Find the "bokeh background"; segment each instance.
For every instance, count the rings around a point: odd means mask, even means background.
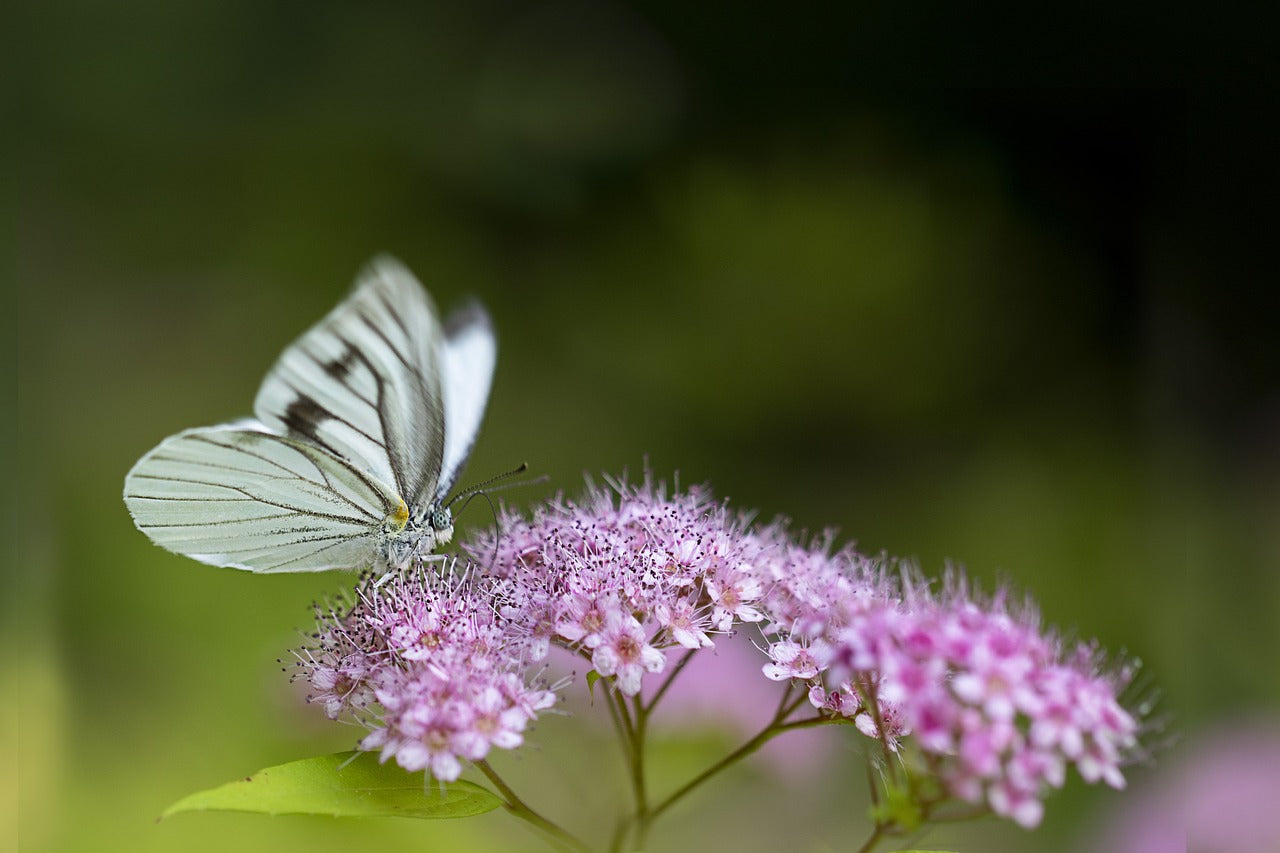
[[[304,705],[276,664],[308,622],[308,603],[346,583],[340,576],[256,577],[202,566],[153,548],[133,527],[119,497],[125,471],[169,433],[247,413],[259,380],[280,349],[343,297],[357,268],[376,251],[392,251],[418,273],[443,308],[476,294],[494,315],[502,349],[488,418],[468,472],[476,480],[526,460],[551,483],[508,495],[517,505],[581,485],[583,473],[656,470],[813,530],[834,525],[864,549],[914,557],[932,574],[954,559],[989,586],[1002,578],[1037,597],[1049,622],[1140,658],[1183,745],[1242,724],[1272,726],[1280,695],[1275,623],[1280,611],[1280,433],[1275,256],[1278,139],[1274,92],[1234,86],[1269,76],[1263,26],[1227,40],[1222,18],[1185,29],[1111,9],[1094,18],[846,9],[838,20],[779,10],[572,2],[421,4],[406,10],[331,3],[30,3],[9,13],[13,293],[4,337],[17,378],[7,385],[5,523],[12,550],[3,598],[4,835],[32,851],[531,848],[527,831],[500,813],[465,822],[353,821],[209,814],[154,820],[177,797],[281,761],[350,747],[356,736]],[[859,743],[833,734],[825,749],[753,761],[673,815],[655,849],[844,849],[866,832]],[[550,717],[506,769],[536,804],[591,833],[606,825],[622,773],[604,733],[578,718]],[[1184,746],[1172,745],[1120,795],[1071,781],[1034,835],[996,821],[934,832],[920,846],[985,851],[1104,849],[1106,827],[1181,762]],[[720,737],[703,725],[664,753],[672,768],[696,766]]]

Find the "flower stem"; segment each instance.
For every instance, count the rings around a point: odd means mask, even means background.
[[[803,700],[803,696],[794,703],[780,710],[778,717],[758,733],[738,748],[707,769],[661,802],[648,813],[649,823],[685,796],[722,771],[755,752],[771,739],[785,732],[835,722],[826,717],[815,717],[789,723],[778,722],[792,712]]]
[[[616,732],[618,736],[618,741],[629,770],[632,768],[633,758],[631,749],[632,739],[630,731],[624,725],[623,720],[616,703],[614,695],[606,691],[604,695],[604,702],[608,710]]]
[[[685,653],[667,676],[659,689],[648,704],[646,710],[651,711],[655,708],[675,679],[692,658],[695,650],[690,648]]]
[[[649,809],[644,764],[644,754],[648,714],[639,696],[634,699],[635,707],[635,725],[633,730],[632,751],[633,788],[636,800],[637,845],[641,850],[645,847],[650,823],[653,816]],[[623,705],[623,700],[618,704]]]
[[[787,708],[788,704],[793,700],[793,685],[789,682],[787,682],[781,696],[772,722],[777,723],[783,720],[790,712]]]
[[[495,786],[504,799],[503,807],[513,815],[529,823],[546,834],[551,842],[561,849],[581,853],[588,853],[590,848],[581,841],[525,804],[486,761],[482,759],[472,762]]]
[[[887,826],[881,824],[877,824],[874,830],[863,845],[857,851],[857,853],[869,853],[886,833]]]
[[[871,716],[875,722],[878,739],[880,742],[886,765],[891,776],[898,782],[897,764],[893,761],[894,751],[891,747],[882,714],[880,710],[878,696],[878,686],[873,677],[864,678],[862,687]]]
[[[614,702],[614,706],[617,710],[624,732],[625,737],[628,743],[634,743],[636,739],[636,732],[629,709],[624,698],[619,694],[610,694],[610,699]]]
[[[865,765],[869,794],[870,803],[873,809],[877,809],[880,804],[879,793],[874,773],[875,773],[872,762],[868,760]]]
[[[870,853],[881,840],[887,837],[907,835],[911,832],[922,832],[929,823],[937,824],[966,822],[989,817],[992,813],[988,806],[972,807],[946,814],[936,814],[935,809],[941,805],[945,805],[949,800],[946,796],[936,799],[924,799],[919,801],[920,817],[920,825],[914,825],[910,831],[892,820],[886,821],[877,820],[872,832],[856,853]],[[878,798],[873,784],[872,795],[873,804]]]
[[[644,767],[644,755],[646,735],[647,714],[638,695],[635,699],[635,721],[632,741],[634,782],[638,813],[642,815],[646,814],[648,808]],[[625,708],[624,700],[620,700],[620,705]]]

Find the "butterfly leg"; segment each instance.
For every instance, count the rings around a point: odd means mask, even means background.
[[[373,584],[373,589],[377,590],[387,581],[402,570],[389,566],[386,572],[379,577]]]

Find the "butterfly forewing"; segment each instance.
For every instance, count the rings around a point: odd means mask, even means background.
[[[418,499],[440,503],[456,482],[470,453],[484,415],[496,360],[496,342],[488,316],[479,303],[473,302],[449,316],[440,358],[445,429],[442,468],[433,494],[419,495]]]
[[[402,511],[400,500],[386,486],[346,462],[305,443],[240,424],[190,430],[168,438],[140,460],[126,478],[124,499],[138,527],[160,546],[207,563],[262,572],[313,571],[334,568],[363,568],[374,562],[385,519]]]
[[[439,481],[445,445],[445,419],[441,388],[439,343],[442,334],[428,295],[408,270],[390,258],[378,258],[363,271],[353,294],[285,351],[265,379],[255,401],[255,414],[268,428],[314,444],[391,486],[407,501]]]

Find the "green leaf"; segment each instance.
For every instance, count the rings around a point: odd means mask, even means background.
[[[484,788],[464,780],[446,784],[424,779],[424,773],[408,773],[393,762],[379,765],[376,754],[347,752],[295,761],[262,770],[249,777],[187,796],[167,809],[162,817],[185,811],[222,810],[273,814],[305,814],[339,816],[390,816],[438,819],[467,817],[482,814],[501,806],[501,800]]]
[[[587,673],[586,678],[589,695],[593,701],[594,698],[594,686],[602,677],[596,670],[592,669]]]

